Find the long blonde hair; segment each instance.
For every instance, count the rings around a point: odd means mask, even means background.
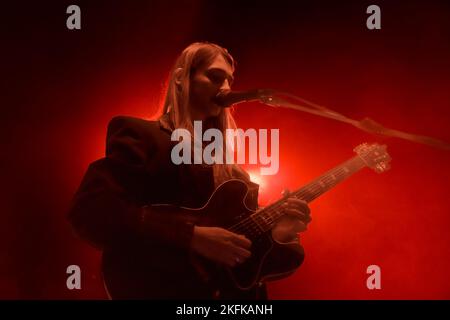
[[[189,105],[190,80],[196,71],[212,63],[219,54],[227,61],[234,71],[236,65],[235,61],[225,48],[215,44],[207,42],[196,42],[188,46],[180,55],[177,59],[170,73],[165,96],[162,112],[164,116],[168,112],[173,129],[182,128],[189,130],[192,136],[194,131],[193,122],[190,116]],[[217,185],[226,180],[233,177],[233,168],[248,177],[248,176],[238,165],[224,164],[214,164],[213,167],[215,184]],[[215,119],[214,127],[221,131],[224,137],[226,137],[226,129],[236,129],[236,123],[229,108],[223,108]]]

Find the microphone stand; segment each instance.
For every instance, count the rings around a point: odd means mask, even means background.
[[[409,133],[385,127],[382,125],[367,117],[361,120],[355,120],[335,111],[320,105],[314,103],[289,93],[268,89],[257,89],[257,95],[260,102],[269,106],[287,108],[309,113],[319,116],[350,124],[363,131],[373,134],[395,137],[414,142],[428,145],[434,147],[446,150],[450,150],[450,144],[441,140],[432,137],[414,134]],[[282,97],[286,97],[298,102],[297,103],[291,102]]]

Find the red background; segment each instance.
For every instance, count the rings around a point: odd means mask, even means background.
[[[4,47],[6,65],[2,85],[4,90],[2,108],[2,157],[3,177],[0,222],[0,299],[85,299],[105,297],[99,275],[99,253],[73,236],[64,215],[89,163],[103,156],[106,125],[112,116],[122,114],[150,118],[157,110],[164,81],[173,62],[183,48],[193,41],[206,40],[226,46],[238,61],[235,88],[271,87],[290,92],[358,119],[368,116],[389,127],[449,140],[450,60],[450,5],[444,1],[376,1],[382,12],[382,30],[369,31],[365,26],[367,1],[338,3],[322,1],[233,2],[205,1],[131,1],[119,3],[111,1],[78,1],[82,11],[82,30],[69,32],[65,26],[67,0],[28,5],[10,5],[1,10],[6,13]],[[235,115],[240,128],[280,128],[280,169],[277,175],[263,177],[261,203],[276,199],[284,188],[295,189],[353,155],[352,148],[364,141],[386,143],[392,158],[392,170],[380,175],[366,169],[311,204],[313,221],[301,239],[307,254],[303,265],[293,276],[269,285],[270,297],[278,299],[450,299],[450,206],[447,193],[449,186],[449,152],[397,139],[372,136],[347,125],[291,110],[274,109],[254,103],[238,106]],[[66,266],[76,264],[82,268],[82,291],[68,291],[65,286]],[[382,290],[368,290],[366,268],[373,263],[381,267]]]

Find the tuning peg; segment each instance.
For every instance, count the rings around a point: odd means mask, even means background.
[[[281,193],[283,197],[287,197],[291,194],[290,193],[289,189],[284,189]]]
[[[384,162],[380,162],[382,163],[378,163],[375,167],[375,171],[378,173],[381,173],[386,171],[390,169],[391,168],[389,164],[390,163]]]

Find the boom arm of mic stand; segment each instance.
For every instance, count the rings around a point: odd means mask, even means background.
[[[450,150],[450,144],[444,141],[432,137],[408,133],[393,129],[387,128],[369,118],[366,118],[360,121],[352,119],[330,109],[315,104],[290,94],[268,89],[259,89],[259,100],[266,105],[274,107],[283,107],[305,112],[350,124],[361,130],[374,134],[378,134],[388,136],[395,137],[411,141],[424,144],[446,150]],[[284,95],[294,99],[299,100],[306,104],[308,107],[303,106],[295,103],[292,103],[280,97],[279,95]]]

